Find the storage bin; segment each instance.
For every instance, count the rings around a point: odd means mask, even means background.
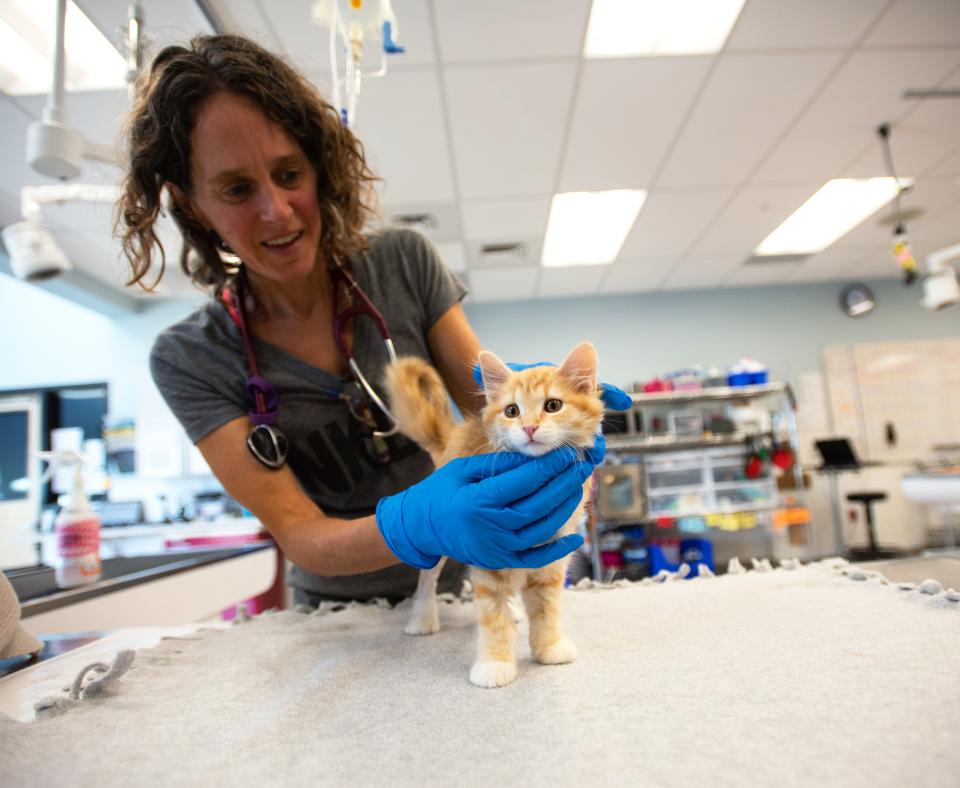
[[[685,539],[680,541],[680,560],[690,566],[692,571],[688,577],[697,577],[699,565],[706,565],[711,571],[715,570],[712,542],[706,539]]]
[[[679,568],[680,560],[680,540],[661,540],[649,545],[648,553],[649,557],[649,571],[652,576],[665,569],[674,573]]]

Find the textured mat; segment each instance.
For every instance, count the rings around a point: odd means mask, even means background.
[[[22,723],[0,715],[0,785],[27,785],[539,785],[647,784],[660,786],[733,785],[955,786],[960,769],[960,596],[932,584],[902,588],[860,568],[824,563],[788,570],[783,569],[568,592],[564,598],[566,629],[581,650],[578,662],[562,666],[536,666],[523,643],[518,679],[506,688],[485,691],[467,683],[475,642],[472,604],[454,601],[441,605],[442,632],[420,639],[402,634],[408,610],[355,605],[338,611],[266,613],[226,630],[206,631],[138,652],[125,674],[118,659],[110,674],[90,672],[100,686],[85,699],[55,698],[35,722]]]

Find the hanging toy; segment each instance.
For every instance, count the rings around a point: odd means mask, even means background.
[[[877,129],[877,133],[882,141],[882,149],[889,175],[897,185],[897,190],[893,205],[893,217],[895,221],[893,256],[903,272],[903,279],[904,285],[909,286],[915,281],[917,265],[908,241],[906,226],[902,216],[901,203],[901,194],[908,190],[910,181],[905,182],[897,177],[891,153],[890,142],[891,129],[889,124],[883,123]]]
[[[893,250],[894,258],[900,267],[904,274],[904,285],[910,285],[915,280],[917,265],[908,240],[905,228],[902,224],[898,224],[895,231]]]

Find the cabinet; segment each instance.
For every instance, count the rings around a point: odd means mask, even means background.
[[[732,530],[748,527],[772,528],[780,503],[775,466],[768,460],[748,474],[747,465],[756,444],[790,450],[795,461],[788,470],[798,491],[802,488],[801,470],[797,461],[797,433],[794,396],[786,382],[738,387],[720,387],[688,391],[633,394],[632,410],[611,416],[605,423],[607,458],[597,474],[595,517],[588,522],[594,546],[604,531],[666,520],[693,522],[708,532],[713,528]],[[595,577],[602,575],[598,548],[592,551]]]

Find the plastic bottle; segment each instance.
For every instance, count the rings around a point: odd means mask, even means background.
[[[100,520],[90,505],[84,489],[83,468],[85,457],[72,449],[53,452],[37,452],[38,456],[51,462],[51,471],[58,465],[74,465],[72,489],[67,505],[57,515],[54,525],[57,545],[57,559],[54,566],[57,585],[62,588],[70,588],[96,582],[100,579],[102,570],[100,556]]]

